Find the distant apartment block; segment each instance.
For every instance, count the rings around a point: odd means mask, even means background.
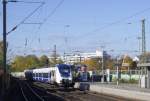
[[[107,55],[106,51],[102,51],[96,50],[96,52],[84,52],[86,53],[82,52],[79,52],[67,54],[68,53],[64,54],[64,57],[63,55],[62,60],[66,63],[70,64],[79,63],[89,59],[96,58],[102,58],[102,56],[106,56]]]

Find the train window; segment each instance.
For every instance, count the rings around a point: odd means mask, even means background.
[[[53,76],[55,76],[55,71],[53,71]]]
[[[51,71],[51,76],[53,76],[53,71]]]
[[[55,76],[55,71],[53,71],[53,76]]]
[[[51,77],[51,71],[49,74],[49,77]]]
[[[33,73],[33,77],[35,77],[35,73]]]
[[[58,69],[59,67],[59,71],[61,75],[61,76],[65,77],[69,77],[70,76],[70,72],[71,72],[70,66],[59,66]]]
[[[38,73],[36,73],[36,77],[38,77]]]
[[[44,73],[46,74],[46,78],[48,78],[48,73]]]
[[[40,74],[44,77],[45,77],[45,73]]]
[[[54,71],[51,71],[51,76],[54,76]]]
[[[42,73],[39,73],[39,77],[42,77]]]
[[[51,70],[51,76],[53,76],[53,72]]]
[[[70,67],[68,66],[61,66],[63,67],[59,67],[59,71],[62,73],[70,73]]]
[[[48,78],[48,73],[43,73],[43,77],[46,78]]]

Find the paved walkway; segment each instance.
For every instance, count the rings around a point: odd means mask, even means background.
[[[140,88],[139,89],[138,85],[121,84],[118,85],[114,84],[106,84],[106,83],[104,84],[100,83],[96,82],[98,83],[90,83],[90,90],[93,91],[101,93],[110,94],[112,95],[124,97],[134,99],[145,101],[150,101],[150,89]]]
[[[134,91],[145,92],[150,93],[150,89],[146,88],[141,88],[137,85],[139,84],[121,84],[117,85],[116,83],[104,83],[97,82],[93,83],[90,83],[90,85],[94,85],[104,87],[111,88],[120,89],[127,90],[131,91],[129,90]]]

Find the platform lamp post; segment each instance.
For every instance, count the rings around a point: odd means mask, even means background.
[[[104,65],[104,47],[106,46],[101,46],[102,52],[102,77],[101,82],[104,83],[104,75],[105,77],[104,72],[104,68],[105,70]]]
[[[116,72],[117,78],[117,87],[119,84],[119,80],[121,75],[120,72],[121,74],[119,67],[121,64],[119,62],[120,58],[121,57],[117,56],[116,67],[117,74]]]
[[[141,53],[141,41],[142,37],[138,36],[137,38],[139,42],[139,56]]]
[[[117,68],[117,87],[119,84],[119,58],[117,56],[117,63],[116,66],[117,64],[116,70]]]
[[[101,52],[97,50],[96,49],[96,54],[99,58],[99,65],[101,62],[100,68],[101,72],[100,73],[101,76],[102,74],[101,83],[104,83],[104,51],[102,50]],[[102,45],[101,48],[103,48]]]
[[[68,36],[67,38],[68,31],[67,31],[70,26],[71,25],[65,25],[64,28],[64,37],[65,35],[64,39],[65,45],[67,50],[68,46],[67,48],[68,42]]]

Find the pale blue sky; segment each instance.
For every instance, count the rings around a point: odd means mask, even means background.
[[[55,44],[57,45],[57,49],[59,53],[63,53],[64,51],[69,52],[78,50],[86,52],[95,52],[96,49],[105,44],[105,50],[114,50],[114,54],[127,53],[129,52],[124,50],[138,50],[139,48],[137,37],[141,35],[141,19],[146,18],[146,30],[147,50],[149,51],[150,48],[148,44],[150,41],[150,9],[131,18],[124,20],[124,19],[148,8],[150,8],[149,3],[150,5],[150,0],[64,0],[63,4],[59,7],[53,15],[44,23],[42,27],[38,30],[39,25],[28,25],[24,24],[20,25],[17,29],[8,36],[9,48],[11,48],[14,54],[25,54],[23,53],[32,54],[39,54],[37,55],[46,54],[50,54],[53,49],[53,45]],[[8,3],[8,31],[17,24],[36,8],[40,4]],[[47,3],[40,9],[31,17],[25,22],[42,22],[56,6],[61,0],[40,0]],[[0,5],[0,16],[1,22],[2,20],[2,5]],[[0,31],[2,34],[2,22],[0,24]],[[28,39],[27,45],[25,48],[25,39]],[[27,1],[41,1],[39,0],[24,0]],[[118,21],[120,23],[111,24]],[[34,49],[39,50],[37,51],[31,51]],[[133,52],[134,53],[130,52],[130,54],[138,54]],[[39,51],[41,49],[47,52]],[[70,27],[66,27],[67,24]],[[38,41],[40,37],[40,42]]]

